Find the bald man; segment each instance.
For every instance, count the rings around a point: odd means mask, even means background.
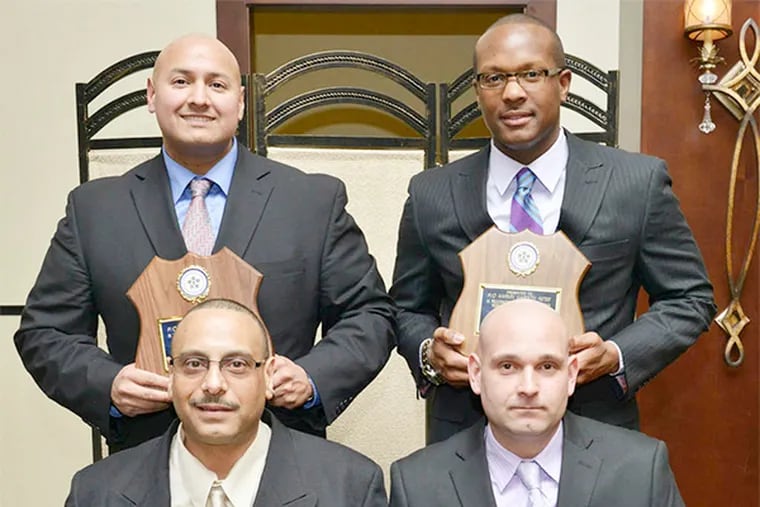
[[[566,412],[568,400],[575,390],[579,367],[578,357],[570,354],[570,337],[558,313],[544,304],[527,300],[517,300],[494,308],[483,322],[477,350],[468,357],[468,378],[471,391],[480,397],[486,420],[395,463],[391,467],[391,507],[525,506],[536,507],[604,507],[614,505],[630,507],[674,507],[684,505],[669,466],[665,444],[636,432],[612,426]]]
[[[264,408],[266,399],[272,398],[271,381],[276,367],[263,323],[248,309],[230,300],[212,299],[193,307],[178,326],[172,343],[169,392],[179,419],[162,436],[88,467],[75,475],[66,505],[102,507],[131,505],[158,506],[249,506],[258,507],[322,505],[334,507],[387,507],[382,473],[378,465],[365,457],[340,445],[286,428]]]
[[[275,346],[271,408],[285,424],[323,437],[326,428],[383,367],[393,345],[394,310],[362,234],[345,208],[347,199],[343,183],[326,175],[310,175],[255,155],[236,143],[235,132],[245,109],[238,62],[220,41],[204,35],[187,35],[172,42],[160,54],[147,85],[148,110],[155,115],[163,137],[162,153],[119,177],[94,180],[73,190],[23,314],[14,340],[26,368],[47,395],[99,430],[106,438],[112,452],[163,434],[175,416],[169,405],[168,379],[135,368],[134,361],[139,329],[138,314],[125,294],[154,256],[172,260],[185,256],[189,249],[204,255],[194,238],[184,233],[198,214],[188,212],[194,192],[202,198],[205,246],[213,253],[226,246],[264,275],[257,302]],[[97,347],[98,316],[105,322],[107,352]],[[316,328],[321,325],[323,338],[314,346]]]

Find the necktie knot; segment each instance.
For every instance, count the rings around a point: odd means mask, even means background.
[[[529,492],[530,504],[531,507],[543,507],[545,504],[543,494],[540,487],[541,483],[540,479],[541,471],[540,465],[535,461],[521,461],[518,466],[516,473],[518,477]]]
[[[527,167],[523,167],[517,174],[517,186],[519,190],[523,193],[527,193],[531,191],[536,179],[536,175]]]
[[[217,480],[218,481],[214,481],[210,490],[207,498],[206,507],[226,507],[230,506],[229,499],[223,489],[221,482]]]
[[[191,180],[190,185],[191,193],[192,197],[205,197],[208,193],[211,186],[211,181],[202,177],[201,179],[195,179]]]

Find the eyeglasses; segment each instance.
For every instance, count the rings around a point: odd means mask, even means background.
[[[211,363],[217,363],[222,374],[226,377],[244,377],[249,375],[256,369],[264,365],[265,361],[258,361],[249,356],[234,355],[217,360],[212,360],[204,356],[192,354],[182,354],[174,358],[169,358],[169,364],[173,366],[182,376],[189,378],[200,378],[206,375],[210,367]]]
[[[522,71],[512,72],[492,72],[480,73],[476,75],[476,82],[480,88],[499,90],[505,88],[510,79],[514,77],[517,83],[524,89],[534,88],[542,83],[548,78],[559,74],[565,69],[564,66],[552,69],[530,69]]]

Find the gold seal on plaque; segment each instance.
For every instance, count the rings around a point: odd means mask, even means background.
[[[527,241],[523,241],[515,244],[510,248],[508,256],[508,265],[511,272],[520,277],[525,277],[534,273],[538,266],[540,261],[540,257],[539,250],[535,244]]]
[[[208,296],[211,286],[211,279],[209,273],[202,267],[198,265],[193,265],[183,268],[178,275],[177,280],[177,288],[182,298],[191,303],[197,303],[201,302]]]

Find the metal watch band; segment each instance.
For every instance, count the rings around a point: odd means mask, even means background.
[[[429,358],[433,340],[432,338],[428,338],[422,343],[421,364],[421,371],[424,377],[432,384],[437,386],[443,384],[445,380],[441,373],[434,368]]]

